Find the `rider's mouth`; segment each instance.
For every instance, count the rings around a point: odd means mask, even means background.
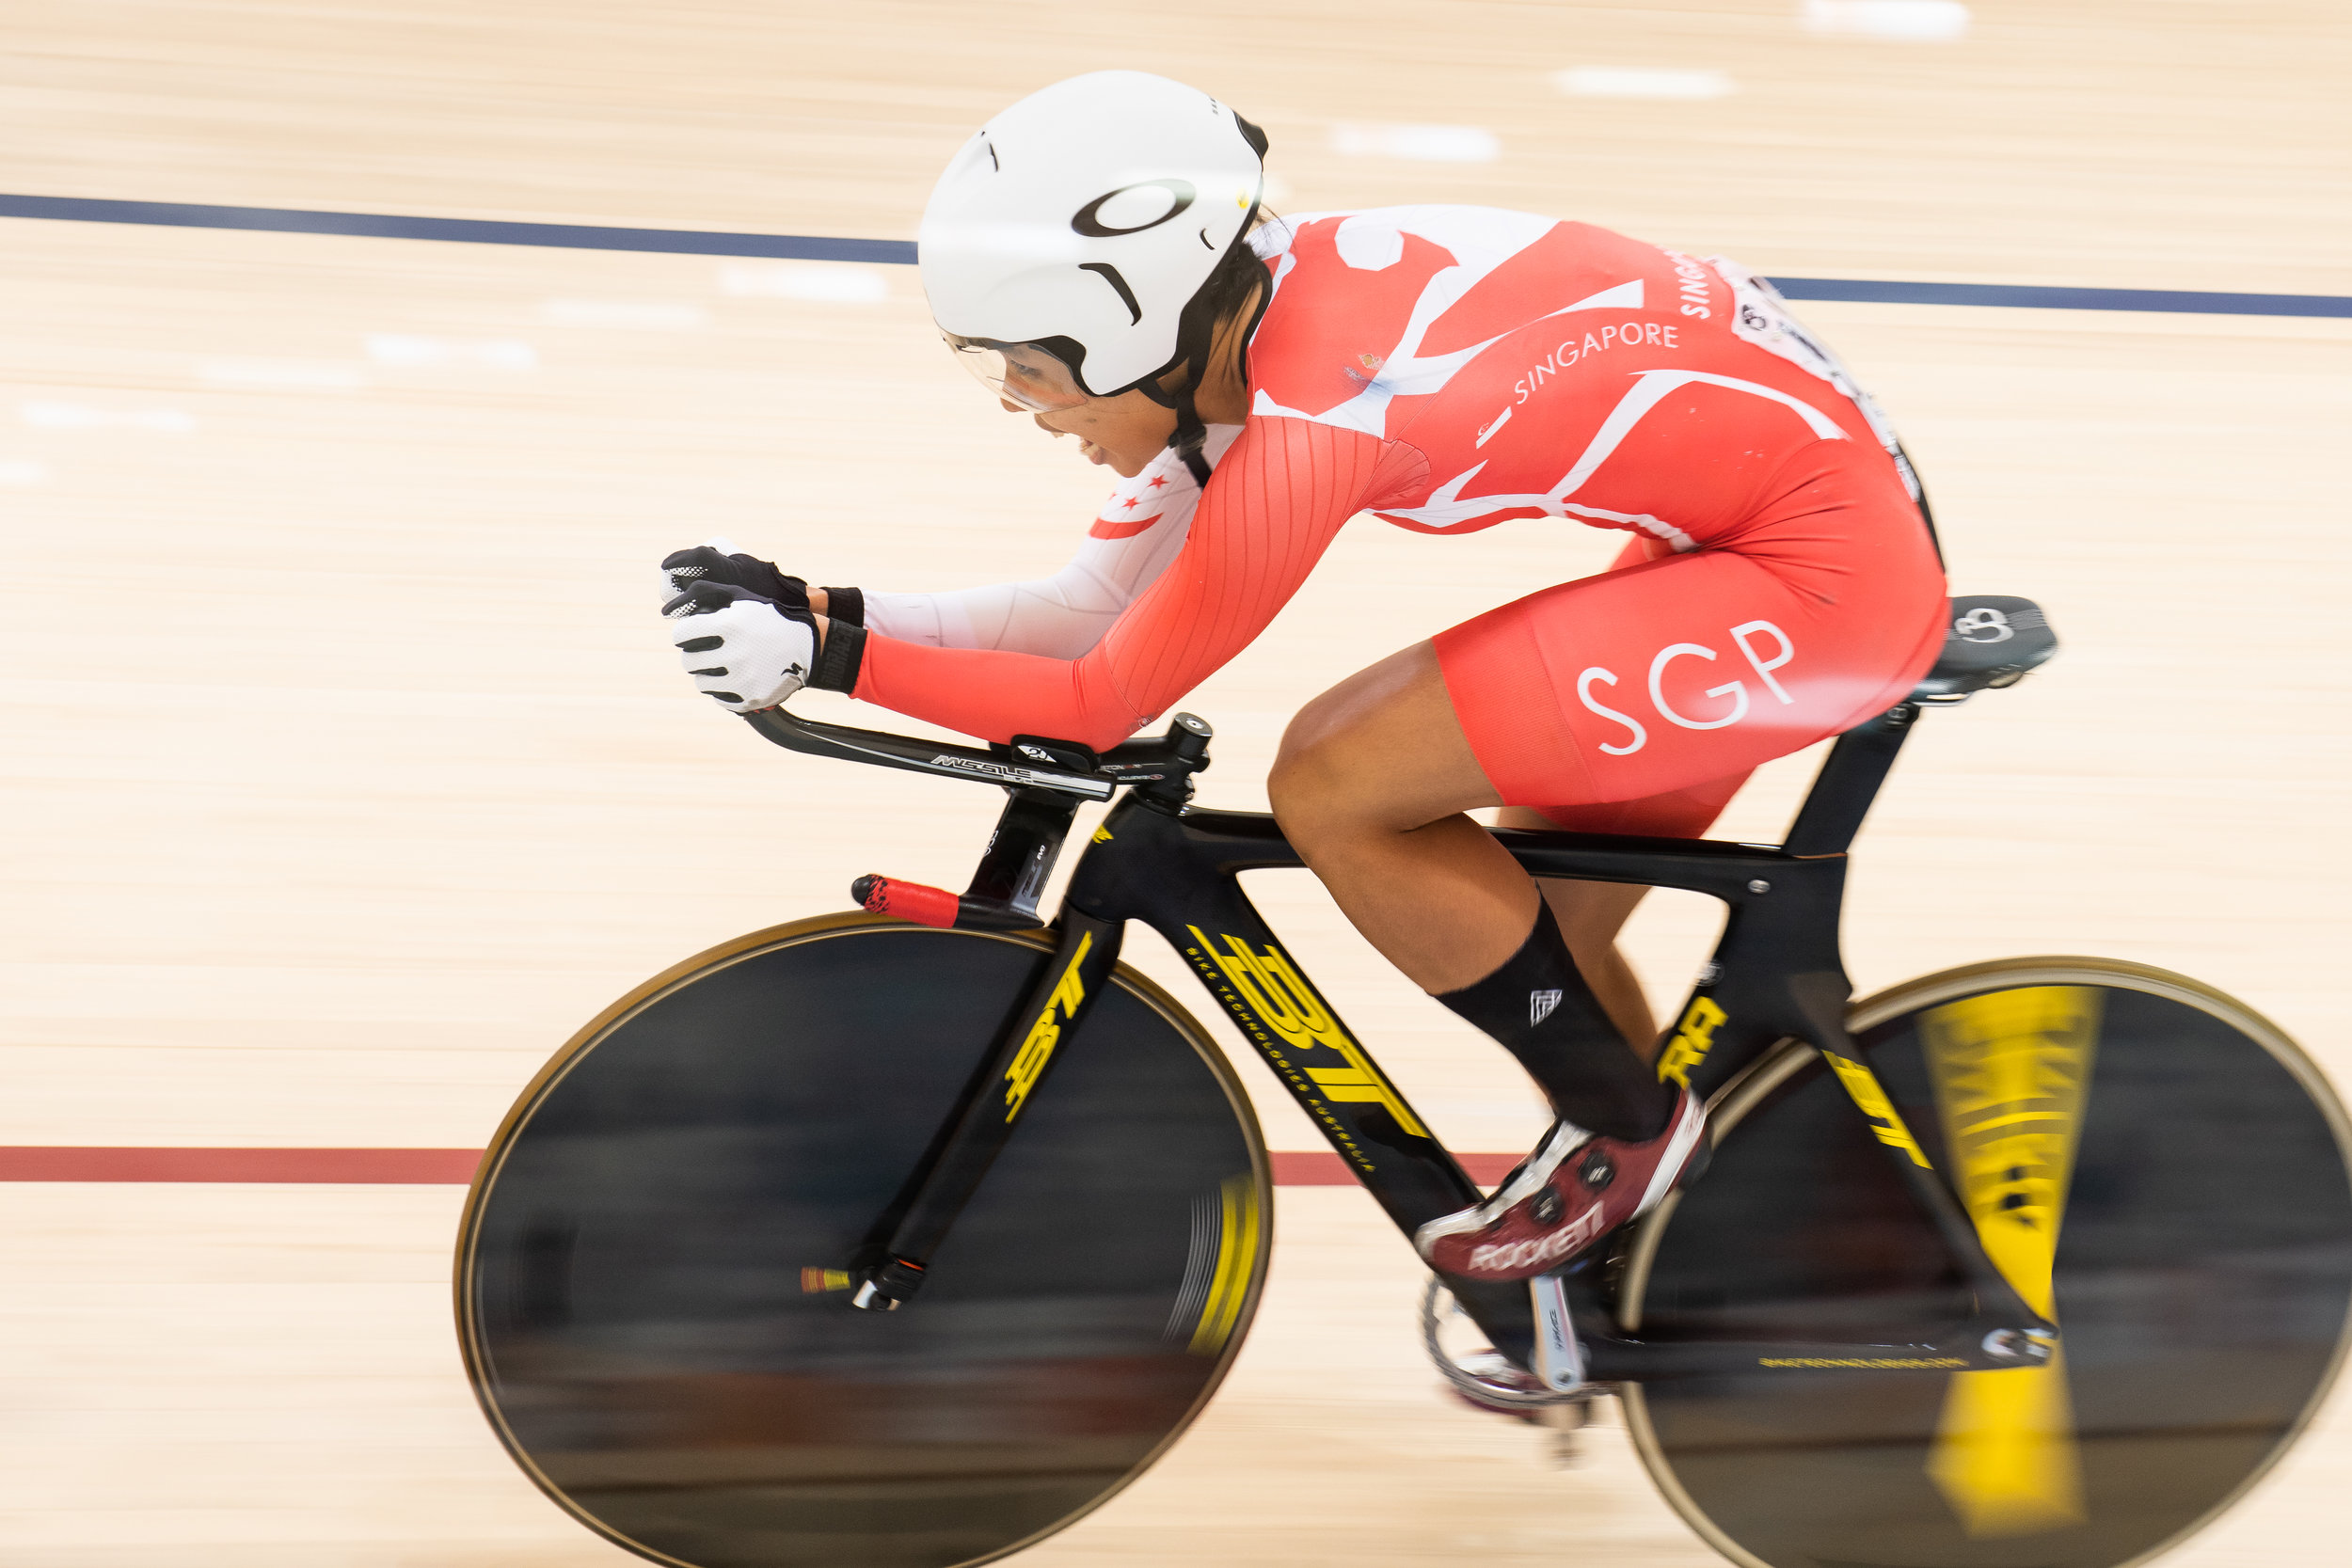
[[[1111,460],[1107,451],[1081,436],[1077,436],[1081,454],[1090,463],[1100,466],[1109,464]],[[1045,422],[1044,418],[1041,415],[1033,417],[1037,425],[1057,439],[1075,435],[1072,432],[1058,429]]]

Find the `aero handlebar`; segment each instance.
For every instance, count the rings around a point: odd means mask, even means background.
[[[1042,789],[1092,800],[1107,800],[1120,785],[1172,783],[1181,790],[1189,775],[1205,769],[1212,727],[1192,714],[1178,713],[1164,736],[1121,743],[1103,756],[1073,743],[1024,736],[985,750],[800,719],[779,706],[742,715],[751,726],[774,744],[803,753],[1014,788]]]

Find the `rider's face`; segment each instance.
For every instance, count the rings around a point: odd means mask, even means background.
[[[1173,411],[1137,390],[1102,398],[1087,393],[1066,364],[1037,344],[1002,345],[947,335],[946,341],[961,364],[995,393],[1006,411],[1030,414],[1039,427],[1055,434],[1077,436],[1083,454],[1092,463],[1109,467],[1123,477],[1134,477],[1162,451],[1177,421]]]
[[[1109,467],[1121,477],[1134,477],[1164,451],[1177,422],[1174,411],[1155,402],[1139,390],[1106,398],[1089,398],[1065,407],[1033,412],[1007,400],[1002,405],[1009,412],[1031,413],[1037,426],[1054,434],[1074,436],[1081,441],[1081,453],[1094,464]]]
[[[1178,421],[1173,408],[1137,389],[1107,397],[1088,396],[1067,366],[1035,343],[1005,346],[950,336],[946,339],[961,363],[994,392],[1007,412],[1029,414],[1041,430],[1079,437],[1083,456],[1127,478],[1133,478],[1165,451]],[[1207,364],[1196,391],[1196,407],[1204,421],[1239,424],[1248,417],[1248,392],[1241,358],[1248,326],[1256,318],[1256,297],[1217,323]],[[1172,393],[1183,372],[1180,369],[1163,377],[1162,388]]]

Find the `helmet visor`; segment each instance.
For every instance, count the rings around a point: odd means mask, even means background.
[[[1032,412],[1051,412],[1075,406],[1090,399],[1066,363],[1035,343],[1003,344],[948,335],[945,338],[960,364],[1002,400]]]

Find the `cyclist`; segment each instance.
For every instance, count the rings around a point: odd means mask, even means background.
[[[1755,766],[1848,728],[1905,696],[1941,649],[1946,587],[1915,482],[1893,436],[1836,359],[1790,322],[1769,286],[1724,260],[1700,261],[1587,226],[1491,209],[1422,206],[1260,220],[1264,135],[1204,93],[1141,72],[1098,72],[1048,87],[993,118],[949,163],[920,228],[921,280],[947,343],[1002,400],[1120,478],[1073,562],[1049,578],[946,594],[816,589],[718,541],[664,561],[674,639],[699,688],[737,712],[767,707],[813,684],[1001,743],[1025,733],[1106,749],[1154,719],[1260,634],[1357,513],[1438,535],[1522,519],[1571,520],[1631,536],[1608,572],[1536,591],[1378,661],[1307,704],[1287,729],[1268,790],[1281,827],[1359,929],[1409,977],[1511,1052],[1543,1086],[1558,1121],[1488,1201],[1422,1227],[1417,1244],[1445,1273],[1501,1281],[1550,1270],[1661,1198],[1699,1148],[1703,1114],[1687,1088],[1643,1059],[1654,1024],[1613,938],[1645,889],[1533,881],[1465,813],[1501,805],[1506,824],[1670,836],[1700,835]]]

